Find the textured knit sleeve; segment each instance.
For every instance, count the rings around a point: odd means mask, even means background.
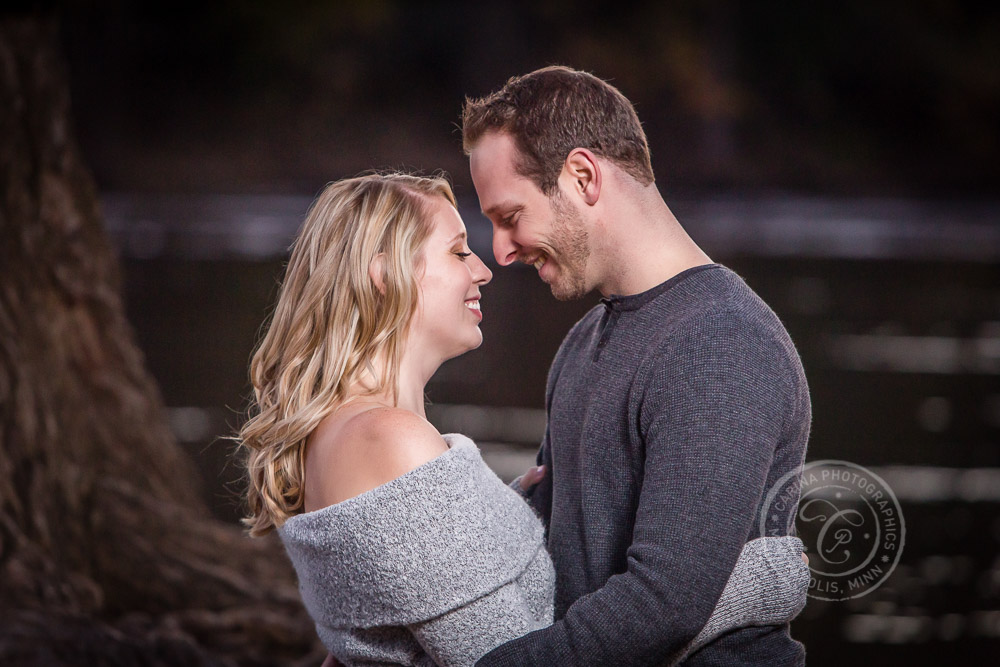
[[[548,563],[540,558],[533,562],[519,579],[433,619],[410,625],[409,629],[437,665],[448,667],[473,665],[483,655],[498,645],[550,624],[552,620],[552,604],[539,604],[539,598],[526,595],[526,591],[545,590],[547,573],[543,569]]]
[[[523,495],[547,528],[551,517],[553,485],[552,476],[552,459],[548,425],[536,457],[536,465],[545,466],[548,472],[533,488]],[[565,338],[554,358],[547,376],[545,404],[547,413],[551,413],[551,405],[556,384],[565,362],[567,350],[571,348],[588,324],[595,318],[599,317],[600,309],[594,308],[572,328]]]
[[[789,407],[788,363],[770,331],[726,311],[714,311],[691,325],[689,334],[651,352],[636,397],[639,430],[645,447],[645,464],[632,541],[626,553],[626,571],[609,578],[602,588],[577,600],[554,625],[497,648],[481,660],[479,665],[606,665],[629,655],[630,664],[661,664],[666,659],[677,659],[707,624],[750,534]]]
[[[290,518],[278,531],[299,577],[299,591],[324,643],[333,651],[338,633],[352,629],[406,627],[437,663],[466,666],[495,645],[551,623],[554,572],[544,545],[542,525],[529,507],[486,466],[473,442],[461,436],[448,435],[452,449],[432,461],[380,487],[335,506]]]
[[[790,536],[780,537],[760,537],[745,544],[736,566],[728,581],[720,599],[706,625],[673,664],[701,648],[722,634],[741,627],[785,624],[794,619],[805,606],[810,578],[808,567],[801,558],[804,547],[800,539]]]

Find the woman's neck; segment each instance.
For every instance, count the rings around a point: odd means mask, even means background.
[[[408,410],[426,419],[425,408],[425,388],[430,376],[406,361],[416,359],[415,355],[403,354],[403,362],[398,369],[397,381],[398,395],[394,396],[393,387],[387,387],[378,392],[371,393],[372,384],[362,381],[354,383],[356,391],[352,391],[351,402],[372,402]],[[384,363],[380,360],[373,363],[375,377],[383,376]],[[374,380],[374,376],[369,379]]]
[[[425,392],[426,382],[408,382],[402,377],[400,377],[398,399],[396,403],[397,407],[408,410],[426,419],[425,408]]]

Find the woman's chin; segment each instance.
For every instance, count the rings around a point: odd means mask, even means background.
[[[451,352],[444,355],[441,361],[442,364],[447,361],[461,356],[468,352],[472,351],[479,348],[483,342],[483,338],[481,332],[479,335],[470,339],[461,346],[456,346]]]
[[[483,336],[477,326],[475,333],[469,340],[456,357],[479,348],[483,342]]]

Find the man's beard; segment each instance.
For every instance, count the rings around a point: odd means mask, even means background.
[[[585,273],[590,254],[588,231],[584,226],[578,212],[557,191],[549,200],[553,213],[552,232],[550,240],[551,247],[558,252],[557,264],[559,271],[550,286],[553,295],[556,299],[565,301],[583,297],[590,291],[586,285]]]

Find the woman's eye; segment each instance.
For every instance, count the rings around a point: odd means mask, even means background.
[[[469,252],[456,252],[453,254],[455,254],[460,257],[463,261],[467,258],[473,253]]]

